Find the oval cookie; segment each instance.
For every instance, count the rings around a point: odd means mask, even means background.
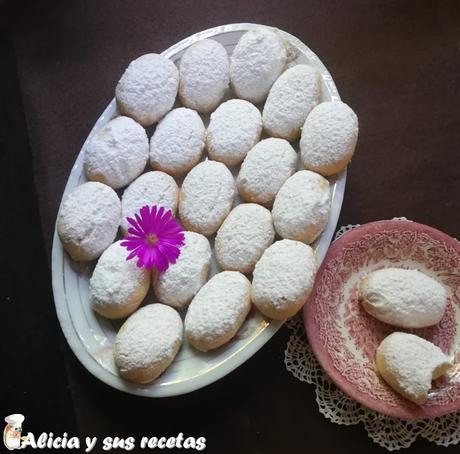
[[[85,153],[84,164],[85,175],[89,180],[102,182],[115,189],[124,187],[140,175],[145,168],[148,157],[148,139],[144,128],[130,118],[121,116],[110,121],[94,135]]]
[[[156,122],[160,119],[172,108],[177,94],[179,82],[179,72],[175,65],[169,60],[161,55],[150,53],[142,56],[131,62],[119,81],[116,88],[116,98],[118,107],[121,113],[131,117],[144,126],[148,126]]]
[[[150,274],[148,270],[144,268],[139,268],[134,260],[126,260],[128,252],[124,247],[120,246],[121,241],[117,241],[104,251],[97,263],[90,281],[89,289],[90,293],[90,303],[93,309],[101,315],[110,319],[116,319],[126,317],[135,311],[143,300],[146,295],[150,285]]]
[[[412,402],[421,405],[427,400],[429,392],[432,386],[432,381],[442,376],[451,366],[449,357],[442,352],[440,348],[428,341],[415,335],[401,332],[394,332],[385,338],[378,347],[376,357],[377,370],[383,378],[393,389]]]
[[[441,320],[447,305],[447,292],[443,285],[436,280],[419,271],[394,268],[386,268],[369,273],[359,282],[359,298],[365,310],[380,321],[396,326],[406,328],[420,328],[435,325]]]
[[[120,329],[117,335],[114,348],[114,358],[120,374],[124,378],[130,381],[143,384],[151,382],[160,376],[171,364],[180,348],[183,337],[183,323],[178,313],[171,307],[160,304],[150,304],[139,309],[127,319]]]
[[[79,186],[66,196],[60,208],[57,220],[57,231],[64,247],[71,257],[77,261],[87,261],[97,259],[107,247],[114,241],[120,224],[121,214],[120,200],[114,190],[104,184],[97,182],[88,182]]]
[[[305,303],[313,287],[316,270],[316,262],[315,255],[311,247],[297,241],[289,240],[282,240],[276,242],[266,250],[256,265],[253,274],[251,298],[256,307],[266,316],[273,319],[282,320],[293,316]]]
[[[229,84],[229,61],[227,53],[224,47],[216,41],[211,39],[204,39],[194,44],[187,49],[181,59],[179,68],[180,78],[179,95],[183,105],[203,113],[208,113],[215,109],[221,101]]]
[[[184,231],[185,243],[181,249],[179,257],[175,263],[170,265],[168,269],[164,272],[154,276],[153,284],[155,295],[160,303],[169,305],[179,310],[187,306],[195,295],[207,280],[211,264],[211,248],[208,239],[199,233]]]
[[[259,27],[245,33],[238,42],[232,54],[230,62],[230,77],[232,88],[238,97],[254,103],[259,103],[264,101],[271,87],[275,81],[283,71],[287,61],[287,51],[281,38],[275,31],[265,27]]]
[[[276,196],[272,212],[274,225],[277,232],[282,238],[290,239],[300,241],[309,244],[315,240],[323,230],[327,223],[331,204],[330,195],[330,186],[328,180],[316,173],[304,170],[296,173],[286,180]]]
[[[151,171],[142,175],[127,187],[122,196],[121,202],[122,210],[122,215],[121,226],[123,231],[127,232],[129,224],[126,218],[131,217],[145,205],[151,206],[156,205],[172,211],[174,215],[177,208],[179,189],[174,179],[169,175],[160,171]]]
[[[230,270],[239,271],[243,273],[250,273],[266,248],[272,244],[275,234],[270,211],[260,205],[249,203],[247,204],[241,204],[234,208],[227,217],[218,231],[215,240],[215,251],[217,260],[221,268],[225,270]]]
[[[180,193],[179,208],[179,212],[182,223],[186,229],[207,235],[211,235],[217,231],[223,221],[230,211],[232,206],[236,191],[235,184],[232,174],[224,164],[214,161],[207,160],[199,164],[188,173],[183,182]]]
[[[251,148],[259,141],[262,129],[262,120],[260,112],[254,105],[247,101],[238,99],[232,99],[220,105],[211,115],[206,137],[206,145],[208,153],[211,159],[222,162],[230,166],[239,164],[245,157]]]
[[[269,92],[263,111],[263,125],[266,132],[271,136],[283,138],[290,141],[296,140],[300,135],[301,128],[311,110],[317,105],[320,100],[321,92],[320,77],[317,71],[312,67],[308,65],[297,65],[286,70],[275,82]]]
[[[197,349],[205,352],[219,347],[231,340],[235,335],[243,323],[251,307],[250,294],[251,285],[248,279],[239,272],[229,271],[224,271],[211,278],[199,291],[190,304],[185,319],[185,331],[188,341]]]
[[[242,164],[237,179],[237,184],[238,190],[241,196],[245,201],[257,203],[267,206],[271,206],[279,190],[284,183],[295,171],[297,163],[297,154],[289,143],[285,139],[269,138],[258,143],[250,150]]]
[[[324,102],[318,105],[311,111],[303,125],[300,142],[301,159],[306,169],[315,171],[325,176],[336,174],[344,169],[353,156],[358,136],[358,120],[356,115],[350,107],[344,103],[337,101],[333,102]]]
[[[186,108],[177,108],[168,113],[160,122],[157,126],[150,142],[150,163],[152,168],[166,172],[174,176],[180,176],[188,172],[201,158],[204,149],[205,133],[205,129],[202,120],[196,111]]]

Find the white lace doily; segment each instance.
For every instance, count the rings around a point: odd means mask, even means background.
[[[447,446],[460,443],[460,412],[454,413],[433,419],[413,421],[402,420],[386,416],[368,409],[350,398],[343,392],[335,386],[322,369],[311,350],[306,337],[301,316],[298,315],[285,324],[292,332],[285,351],[285,363],[287,370],[299,380],[314,385],[316,389],[316,400],[321,414],[334,423],[344,425],[351,425],[362,423],[369,437],[376,443],[390,451],[409,447],[419,436],[440,446]],[[349,225],[340,228],[336,234],[335,239],[352,229],[360,225]]]

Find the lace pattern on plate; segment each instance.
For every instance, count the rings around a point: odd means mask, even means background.
[[[454,413],[433,419],[414,421],[407,421],[389,417],[367,409],[357,402],[353,400],[335,386],[322,369],[311,350],[306,337],[301,316],[297,315],[285,324],[292,332],[285,351],[285,365],[288,371],[297,379],[315,386],[316,396],[319,412],[333,423],[344,425],[354,425],[362,422],[369,437],[376,443],[390,451],[409,447],[419,436],[440,446],[449,446],[460,442],[460,412]],[[336,239],[359,225],[348,225],[340,228],[337,232],[335,238]],[[395,218],[395,220],[407,220],[404,218]]]

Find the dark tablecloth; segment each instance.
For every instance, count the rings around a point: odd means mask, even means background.
[[[7,6],[7,21],[12,35],[33,158],[34,177],[46,249],[50,255],[52,234],[62,191],[76,156],[94,123],[113,96],[115,85],[127,64],[134,58],[146,52],[160,52],[184,37],[207,28],[227,23],[252,22],[276,26],[300,38],[318,55],[332,74],[343,100],[351,105],[360,117],[360,135],[356,154],[350,167],[340,224],[359,223],[400,216],[431,225],[455,236],[459,236],[460,220],[460,121],[460,3],[452,1],[240,1],[104,0],[82,1],[43,0],[39,2],[10,2]],[[186,433],[208,437],[208,452],[294,453],[311,451],[364,453],[383,451],[370,441],[361,426],[343,427],[332,424],[318,414],[313,388],[294,379],[284,369],[283,354],[288,332],[283,330],[246,364],[216,384],[186,396],[160,400],[141,399],[114,391],[90,376],[66,347],[65,354],[78,427],[82,435],[145,435]],[[418,440],[410,452],[442,452],[442,448]],[[458,448],[451,447],[443,452],[456,452]]]

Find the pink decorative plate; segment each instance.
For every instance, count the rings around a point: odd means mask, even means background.
[[[327,374],[348,395],[368,408],[390,416],[405,419],[423,419],[437,417],[460,409],[460,242],[433,228],[410,221],[379,221],[360,226],[345,234],[332,244],[319,270],[312,294],[304,309],[304,321],[309,341],[313,351]],[[357,286],[360,278],[372,271],[389,266],[410,269],[417,269],[441,281],[448,290],[448,306],[441,322],[436,326],[410,331],[436,344],[453,359],[453,367],[446,375],[434,383],[427,402],[422,406],[418,406],[399,396],[380,378],[375,368],[375,352],[381,340],[396,329],[373,318],[364,311],[358,301]]]

